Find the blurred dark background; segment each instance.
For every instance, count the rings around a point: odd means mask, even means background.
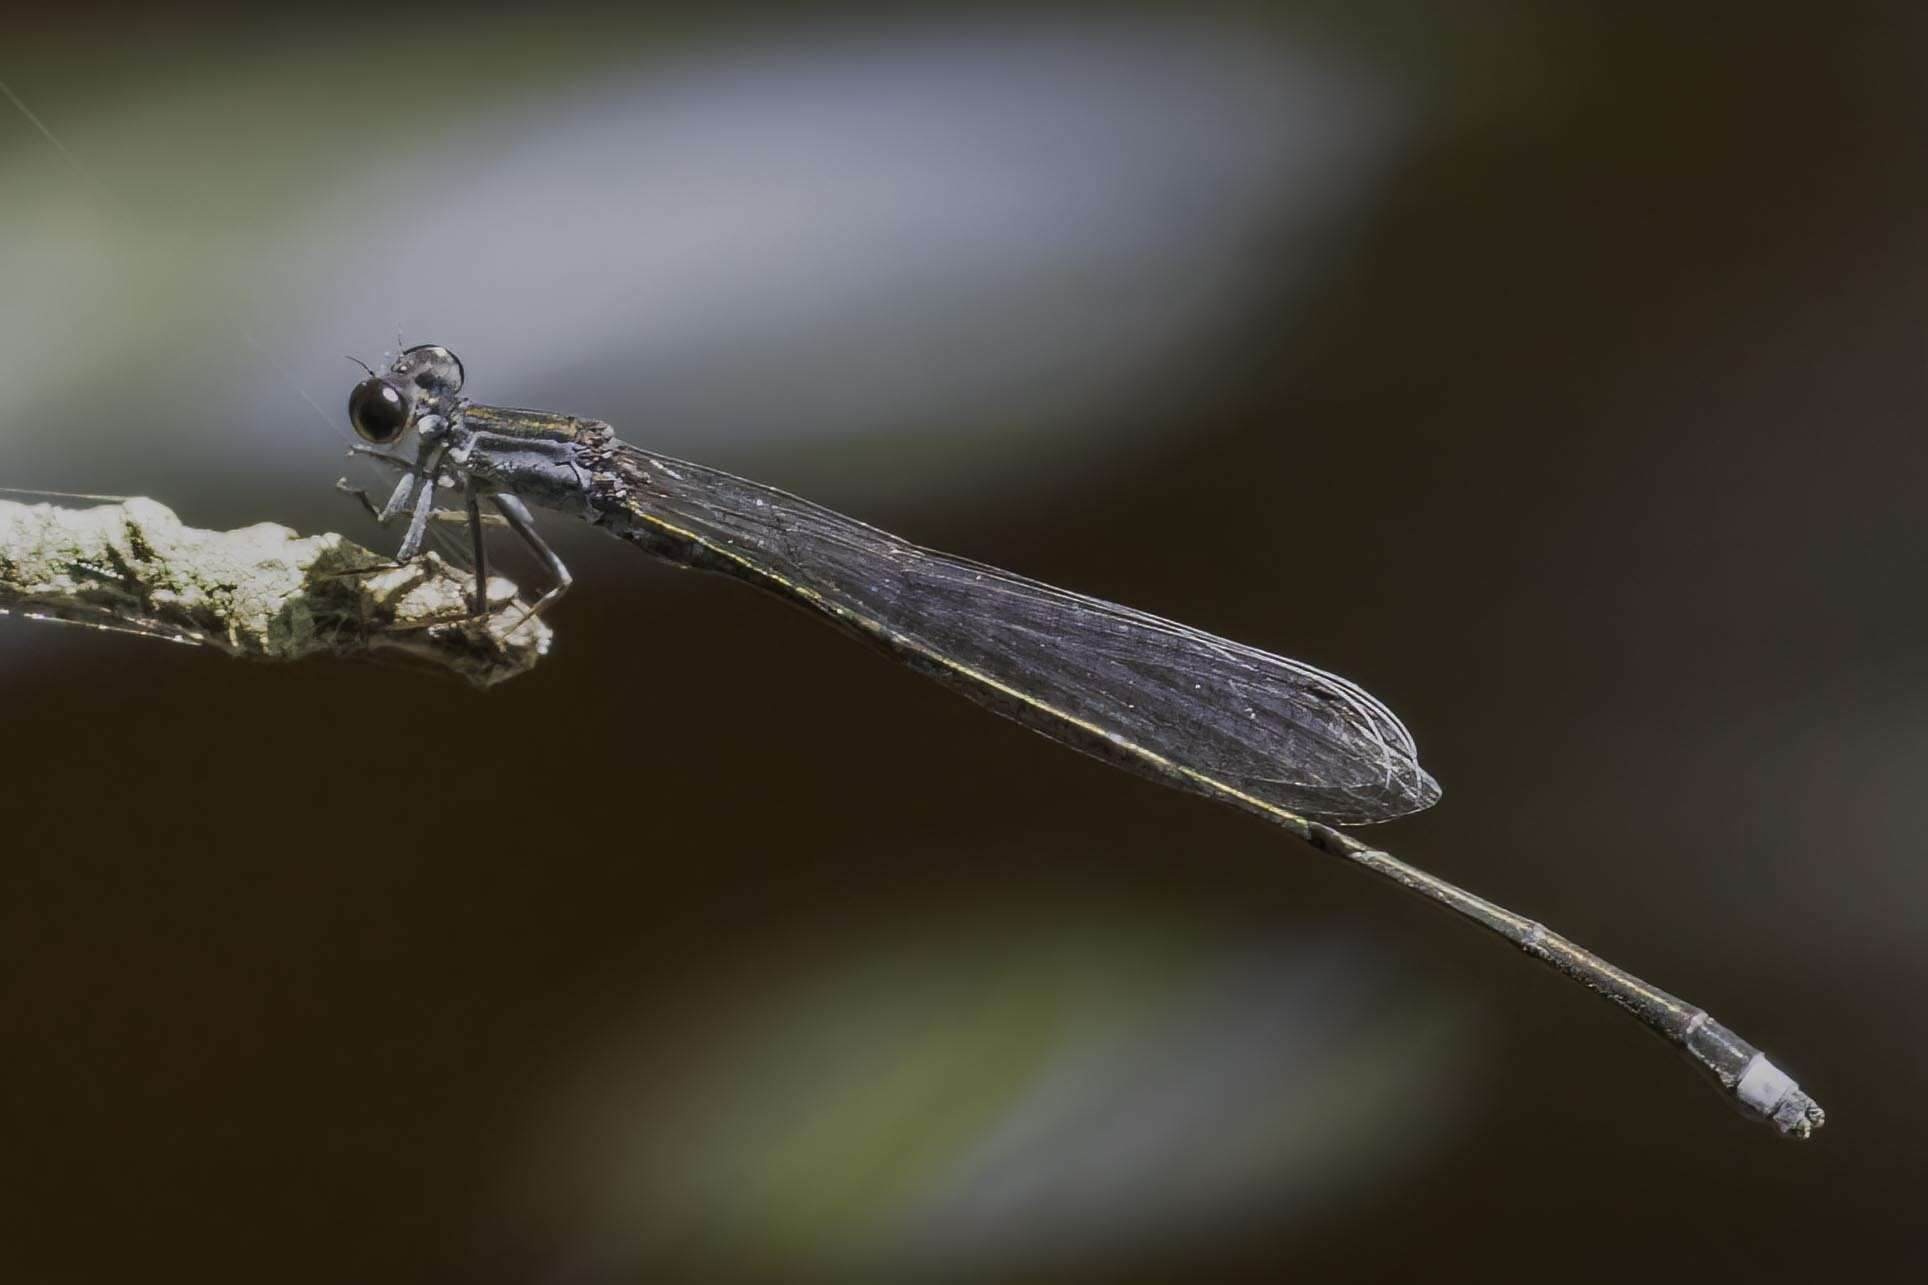
[[[202,527],[268,521],[382,539],[333,493],[352,366],[404,338],[453,346],[479,399],[602,416],[635,441],[782,484],[920,540],[1268,646],[1355,677],[1405,716],[1446,798],[1373,840],[1556,928],[1711,1012],[1775,1056],[1830,1112],[1807,1146],[1740,1117],[1638,1026],[1495,941],[1246,819],[1118,774],[1001,722],[738,586],[664,570],[590,530],[552,532],[579,576],[548,662],[493,692],[377,666],[248,667],[181,647],[0,619],[0,1275],[13,1280],[1116,1280],[1688,1277],[1913,1279],[1923,1266],[1925,720],[1923,58],[1918,5],[1308,5],[464,14],[419,5],[315,14],[48,7],[11,19],[0,77],[58,143],[0,104],[0,484],[156,496]]]

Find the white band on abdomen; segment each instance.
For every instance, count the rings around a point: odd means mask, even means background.
[[[1776,1067],[1763,1055],[1757,1053],[1747,1066],[1736,1087],[1736,1095],[1742,1103],[1764,1115],[1770,1115],[1786,1096],[1797,1087],[1792,1079]]]

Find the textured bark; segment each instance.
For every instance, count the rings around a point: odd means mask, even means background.
[[[552,634],[541,621],[528,618],[512,584],[496,577],[489,581],[489,616],[466,621],[474,578],[430,553],[403,567],[336,534],[302,537],[284,526],[265,524],[227,532],[187,528],[170,509],[146,498],[85,508],[0,501],[0,611],[38,619],[51,619],[215,648],[238,658],[289,661],[317,655],[363,656],[376,652],[406,655],[456,672],[482,686],[526,671],[546,653]]]

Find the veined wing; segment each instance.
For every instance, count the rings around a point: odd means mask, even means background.
[[[1439,798],[1439,787],[1418,764],[1411,736],[1384,705],[1344,678],[1161,618],[926,548],[777,489],[618,442],[612,463],[626,493],[613,523],[628,538],[674,560],[735,575],[807,607],[964,694],[1038,731],[1139,774],[1236,803],[1340,823],[1378,822],[1424,808]]]

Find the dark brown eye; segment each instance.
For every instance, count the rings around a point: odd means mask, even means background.
[[[359,436],[370,443],[385,444],[395,441],[407,427],[411,411],[409,403],[393,385],[381,378],[370,378],[356,385],[349,399],[348,408],[351,424]]]

